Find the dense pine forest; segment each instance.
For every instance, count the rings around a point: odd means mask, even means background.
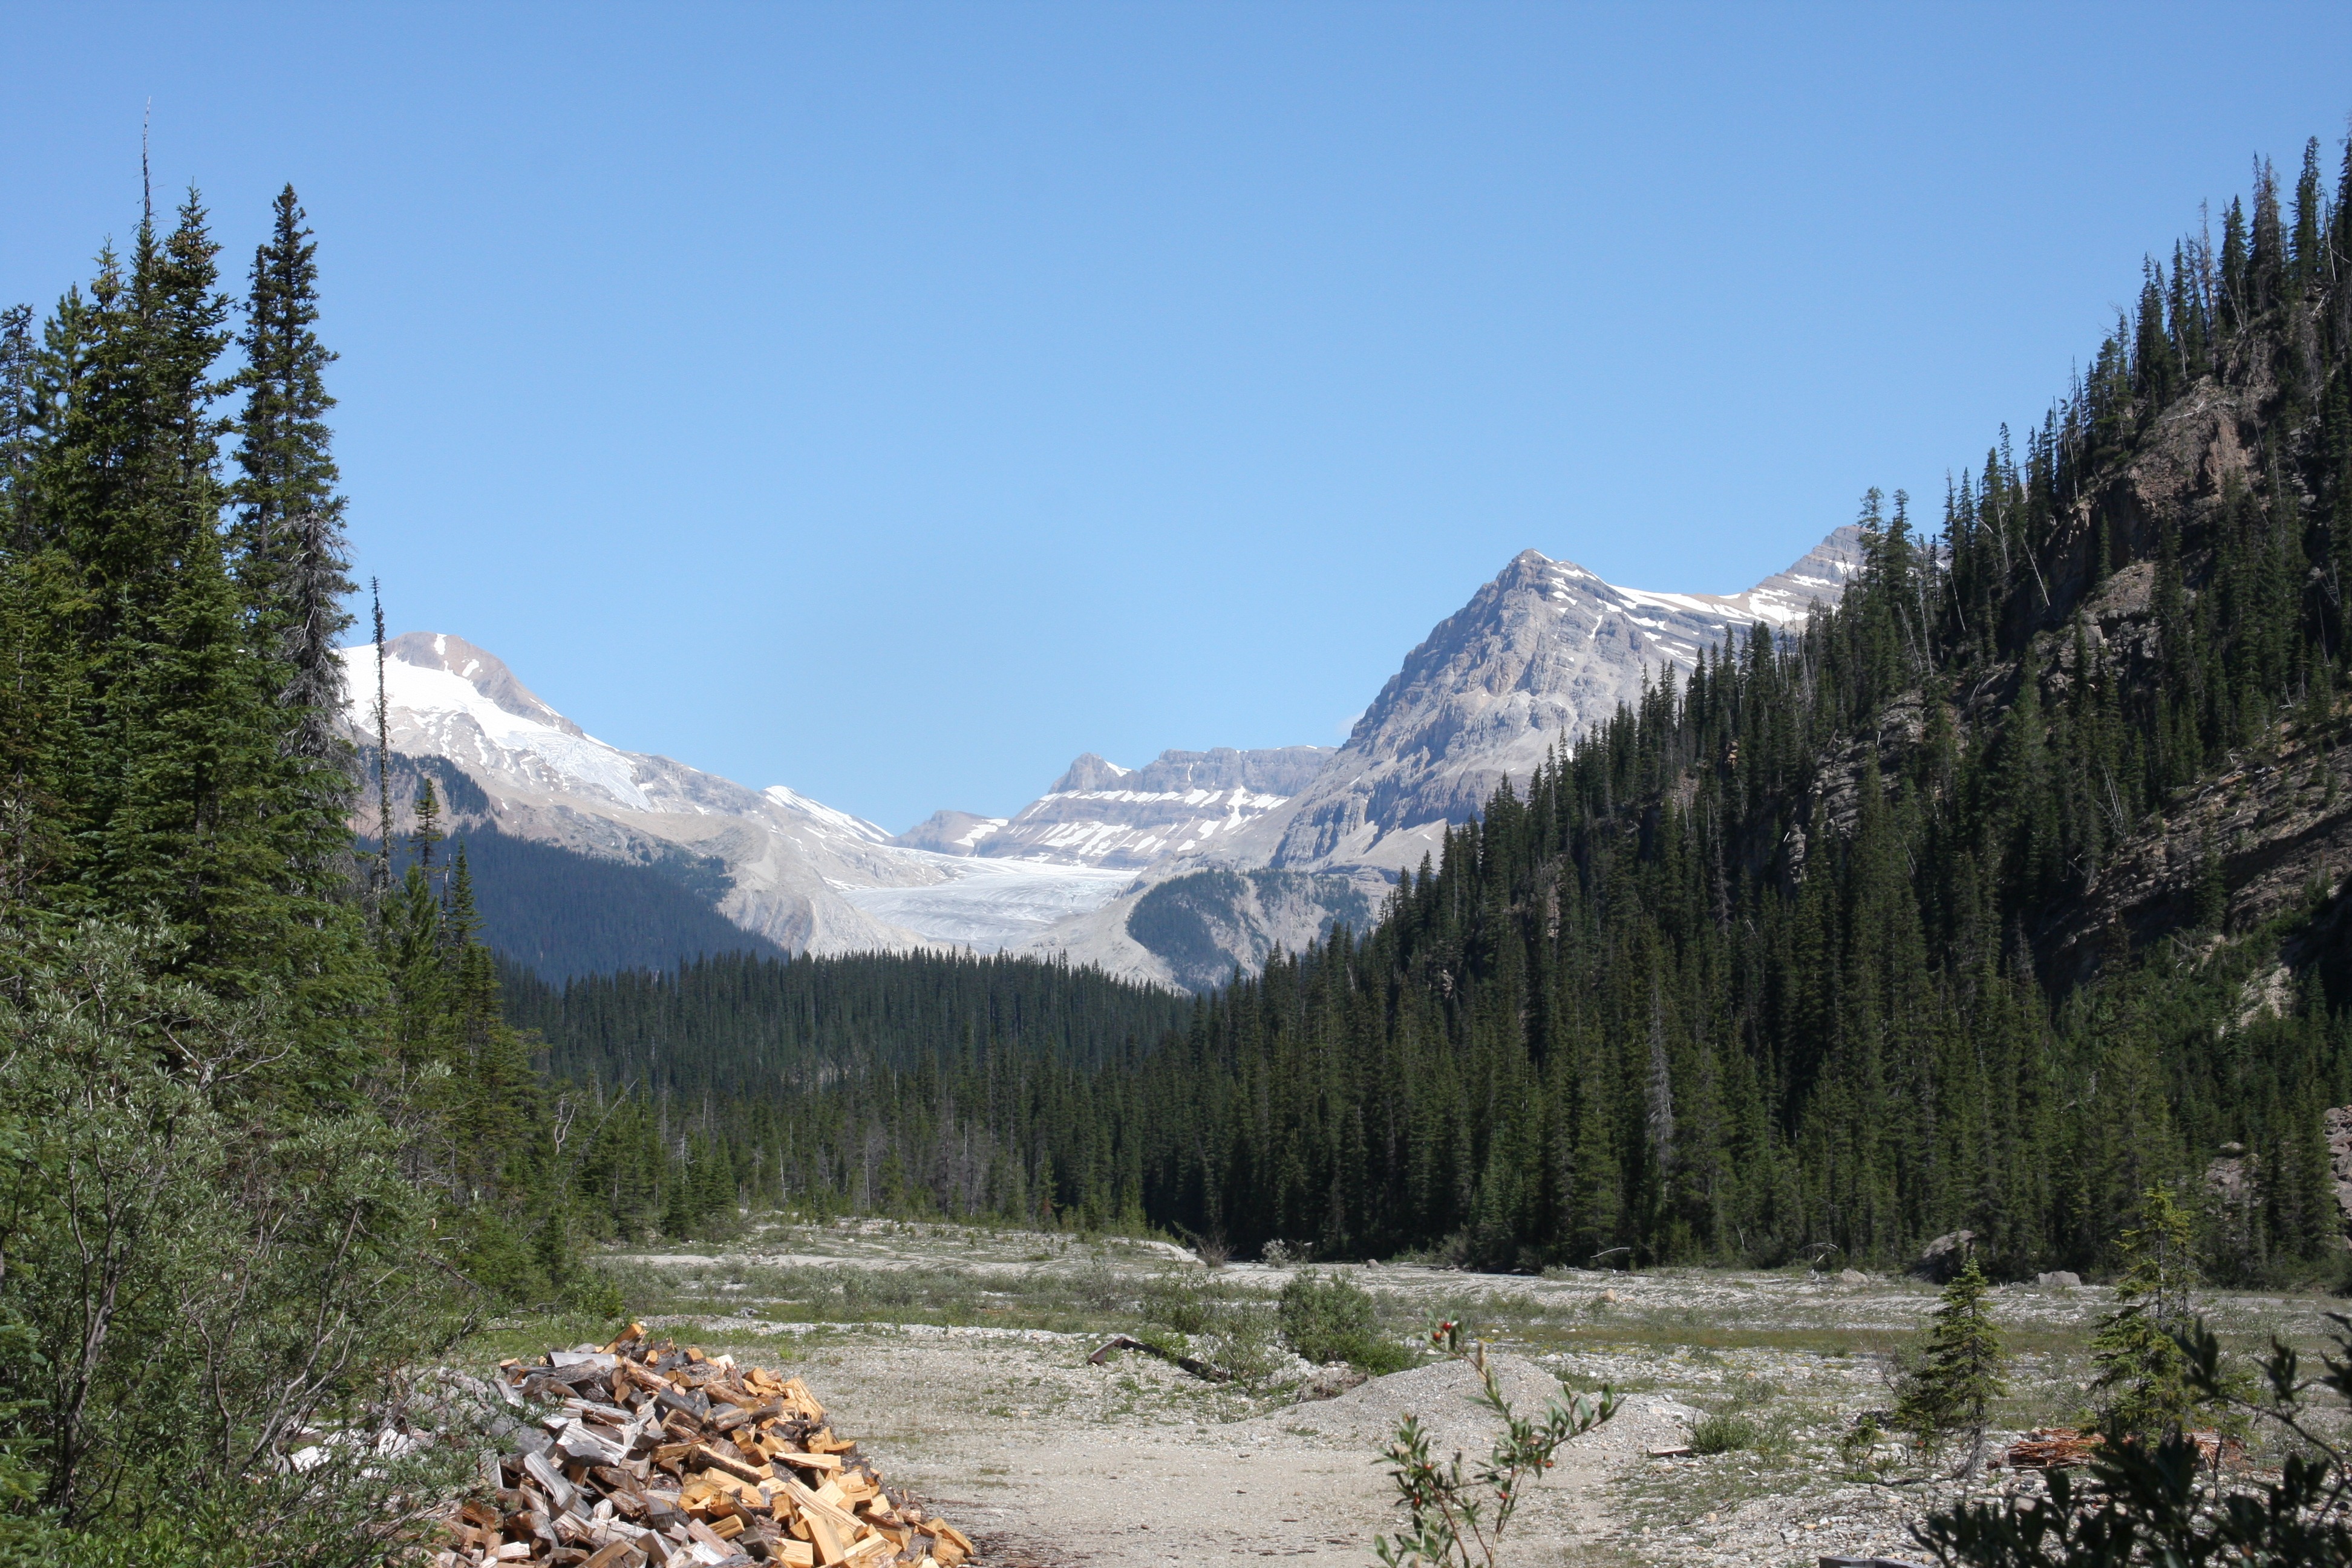
[[[2330,1267],[2341,1234],[2323,1116],[2352,1093],[2336,846],[2352,500],[2352,159],[2330,195],[2314,142],[2290,191],[2263,165],[2250,198],[2147,265],[2137,300],[2040,425],[1957,474],[1930,531],[1904,496],[1865,498],[1868,570],[1838,607],[1790,636],[1756,628],[1650,692],[1448,837],[1442,861],[1406,877],[1379,921],[1201,1000],[1163,1044],[1094,1065],[1057,1046],[1018,1065],[963,1037],[899,1054],[854,1082],[786,1065],[756,1110],[669,1082],[672,1141],[700,1136],[749,1198],[1154,1225],[1246,1250],[1277,1238],[1343,1256],[1428,1249],[1494,1268],[1592,1260],[1902,1260],[1935,1236],[1969,1228],[1996,1270],[2102,1266],[2139,1192],[2160,1180],[2195,1198],[2218,1275],[2259,1279]],[[655,1081],[616,1047],[613,1014],[679,1008],[671,1052],[761,1060],[758,1031],[730,1032],[732,973],[575,986],[562,1007],[530,1006],[559,1072]],[[646,1211],[605,1184],[613,1224]]]
[[[581,1170],[582,1192],[617,1233],[706,1234],[730,1226],[739,1203],[809,1211],[929,1212],[1137,1226],[1135,1171],[1118,1184],[1100,1179],[1113,1154],[1101,1142],[1133,1115],[1121,1089],[1146,1054],[1184,1021],[1189,1005],[1174,994],[1035,961],[919,954],[782,961],[728,953],[688,963],[670,974],[637,973],[579,979],[557,992],[526,971],[507,974],[508,1017],[550,1046],[549,1066],[561,1079],[598,1085],[605,1129]]]
[[[1494,1266],[1584,1260],[1621,1247],[1634,1259],[1905,1258],[1929,1237],[1967,1227],[1997,1268],[2102,1265],[2136,1194],[2152,1181],[2185,1181],[2206,1204],[2210,1243],[2225,1275],[2290,1271],[2331,1255],[2341,1234],[2321,1113],[2352,1098],[2345,1015],[2326,996],[2341,860],[2276,910],[2231,900],[2261,846],[2205,840],[2168,896],[2099,923],[2099,897],[2215,774],[2281,772],[2332,802],[2347,621],[2341,578],[2352,542],[2352,158],[2330,202],[2314,142],[2287,199],[2266,166],[2246,206],[2148,265],[2137,304],[2020,450],[2008,436],[1950,486],[1938,534],[1922,538],[1904,497],[1866,499],[1867,572],[1837,609],[1789,638],[1757,630],[1652,692],[1448,838],[1442,864],[1406,879],[1381,921],[1203,1002],[1181,1042],[1148,1063],[1139,1129],[1146,1214],[1244,1245],[1279,1236],[1352,1252],[1439,1247]],[[2284,1007],[2246,1009],[2243,983],[2286,948],[2302,961]],[[2251,1171],[2252,1196],[2222,1200],[2204,1179],[2215,1156]]]

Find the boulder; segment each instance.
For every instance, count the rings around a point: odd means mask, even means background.
[[[1850,1268],[1843,1269],[1836,1278],[1840,1283],[1849,1285],[1864,1284],[1868,1282],[1868,1277],[1861,1271]]]
[[[2073,1271],[2058,1270],[2038,1273],[2035,1279],[2036,1286],[2046,1288],[2059,1288],[2070,1289],[2081,1287],[2082,1282],[2080,1277]]]
[[[1301,1383],[1297,1393],[1297,1403],[1302,1404],[1335,1398],[1366,1383],[1369,1375],[1362,1370],[1345,1363],[1333,1363],[1319,1367]]]
[[[1940,1282],[1947,1280],[1958,1272],[1972,1249],[1975,1237],[1973,1231],[1963,1229],[1937,1237],[1927,1245],[1911,1272],[1932,1281]]]

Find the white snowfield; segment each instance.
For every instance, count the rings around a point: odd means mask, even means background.
[[[591,737],[521,685],[496,657],[448,635],[410,634],[389,640],[383,672],[391,743],[395,753],[439,757],[458,766],[489,797],[486,826],[601,857],[646,862],[677,851],[717,865],[731,886],[718,906],[732,921],[795,952],[836,952],[950,946],[993,951],[1108,900],[1133,875],[1080,865],[1016,862],[992,875],[971,861],[898,846],[882,827],[778,785],[758,792],[664,758],[625,752]],[[352,730],[364,741],[375,735],[376,659],[373,645],[346,649]]]
[[[1138,769],[1084,754],[1044,795],[1010,818],[944,810],[901,836],[776,784],[758,792],[665,757],[626,752],[593,738],[522,686],[497,658],[453,635],[411,633],[389,640],[383,671],[394,752],[441,758],[461,769],[488,797],[484,825],[602,857],[646,862],[684,852],[723,874],[722,914],[793,951],[823,953],[939,947],[1055,953],[1139,979],[1172,984],[1169,964],[1129,936],[1126,916],[1158,884],[1198,869],[1336,874],[1360,889],[1440,851],[1447,826],[1472,818],[1506,777],[1522,782],[1555,745],[1573,742],[1658,678],[1756,624],[1788,631],[1842,593],[1864,563],[1859,531],[1842,528],[1791,567],[1738,595],[1667,593],[1617,587],[1577,565],[1528,550],[1423,642],[1356,721],[1345,747],[1168,752]],[[346,648],[353,733],[370,742],[376,733],[376,649]]]
[[[1037,935],[1071,917],[1098,910],[1135,879],[1132,871],[1047,862],[944,856],[909,848],[900,853],[936,860],[943,879],[922,887],[841,889],[842,896],[870,915],[939,940],[970,946],[979,952],[995,952]]]

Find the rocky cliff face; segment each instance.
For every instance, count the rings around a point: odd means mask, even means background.
[[[1411,653],[1358,723],[1345,746],[1297,801],[1266,859],[1278,868],[1370,866],[1393,871],[1410,868],[1439,839],[1444,824],[1467,820],[1480,811],[1506,776],[1523,779],[1563,740],[1572,743],[1593,723],[1639,698],[1645,680],[1695,666],[1699,651],[1757,622],[1782,627],[1801,622],[1816,602],[1833,602],[1861,566],[1859,530],[1840,529],[1789,569],[1734,596],[1659,593],[1612,586],[1575,564],[1526,551]]]

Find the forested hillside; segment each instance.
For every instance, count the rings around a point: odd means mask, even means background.
[[[1999,1269],[2101,1265],[2139,1191],[2170,1179],[2200,1201],[2216,1268],[2246,1279],[2318,1267],[2341,1232],[2321,1113],[2352,1099],[2336,928],[2352,841],[2342,689],[2352,517],[2352,163],[2331,201],[2313,144],[2289,193],[2264,169],[2251,199],[2147,266],[2138,300],[2038,427],[1966,465],[1927,534],[1905,496],[1866,498],[1867,572],[1838,607],[1790,637],[1759,629],[1649,694],[1449,837],[1442,863],[1407,877],[1381,918],[1203,1001],[1161,1049],[1068,1081],[1051,1119],[1010,1113],[943,1055],[864,1103],[866,1160],[904,1173],[903,1202],[966,1211],[1015,1199],[976,1196],[959,1152],[980,1143],[1024,1172],[1027,1213],[1148,1220],[1248,1249],[1276,1237],[1356,1255],[1428,1247],[1499,1267],[1594,1258],[1771,1262],[1826,1251],[1884,1262],[1963,1226]],[[803,1200],[882,1202],[866,1178],[787,1158],[866,1090],[802,1083],[764,1124],[706,1122],[739,1170],[804,1171]]]
[[[2201,1198],[2209,1158],[2236,1154],[2252,1199],[2207,1205],[2217,1261],[2248,1276],[2319,1260],[2339,1232],[2321,1110],[2352,1097],[2344,1019],[2316,989],[2347,854],[2329,862],[2346,626],[2340,569],[2352,562],[2352,162],[2332,203],[2313,145],[2286,203],[2269,174],[2225,215],[2218,253],[2199,234],[2148,265],[2137,306],[2019,451],[2008,435],[1949,489],[1938,538],[1921,539],[1904,497],[1864,502],[1869,568],[1835,613],[1778,642],[1762,629],[1643,700],[1449,838],[1442,867],[1407,879],[1383,921],[1204,1003],[1181,1046],[1151,1061],[1142,1100],[1146,1212],[1244,1244],[1280,1235],[1357,1252],[1445,1244],[1488,1264],[1582,1259],[1621,1245],[1641,1258],[1775,1260],[1831,1246],[1851,1258],[1900,1258],[1938,1233],[1971,1227],[2000,1268],[2099,1264],[2144,1185],[2180,1178]],[[2118,900],[2115,870],[2249,773],[2286,784],[2309,805],[2292,837],[2243,827]],[[2237,901],[2238,884],[2299,855],[2297,897]],[[2105,910],[2095,942],[2062,947],[2090,907]]]

